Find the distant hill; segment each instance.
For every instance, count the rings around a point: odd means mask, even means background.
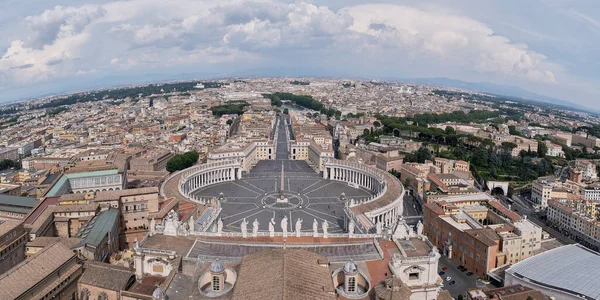
[[[533,100],[582,111],[588,112],[592,111],[598,113],[600,111],[587,107],[582,106],[565,100],[537,94],[516,86],[509,86],[499,85],[487,82],[469,82],[447,78],[416,78],[412,79],[406,79],[405,81],[410,82],[445,87],[459,88],[479,92],[514,98],[518,98],[514,100],[524,100],[524,102],[532,102],[526,100]]]

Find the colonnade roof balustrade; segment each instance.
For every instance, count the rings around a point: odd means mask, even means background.
[[[350,208],[350,210],[353,214],[357,215],[370,212],[387,207],[395,202],[403,199],[404,192],[404,188],[401,182],[397,178],[390,174],[370,167],[353,162],[337,160],[328,160],[324,163],[326,167],[337,167],[355,169],[369,174],[377,178],[381,182],[385,183],[385,192],[372,200],[364,203],[359,204]]]
[[[163,183],[160,189],[160,194],[164,199],[175,198],[181,200],[189,200],[194,201],[194,200],[186,196],[181,190],[182,185],[194,175],[205,171],[214,170],[222,168],[225,169],[231,167],[240,167],[242,163],[238,160],[224,160],[205,164],[199,164],[183,170],[172,173]]]

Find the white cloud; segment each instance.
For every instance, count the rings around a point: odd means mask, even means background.
[[[433,10],[427,11],[400,5],[374,4],[346,7],[336,12],[324,6],[301,2],[290,4],[278,1],[252,1],[134,0],[130,1],[116,1],[102,5],[84,5],[80,7],[56,7],[37,15],[24,18],[23,26],[28,32],[23,38],[13,41],[0,60],[0,82],[38,81],[71,76],[92,70],[98,73],[127,68],[149,68],[187,66],[194,62],[200,66],[233,62],[243,63],[295,57],[298,52],[316,62],[341,55],[350,59],[368,59],[375,56],[378,62],[389,61],[392,66],[399,56],[417,60],[435,60],[447,66],[464,68],[473,72],[489,73],[514,78],[522,78],[537,82],[555,82],[554,76],[555,70],[544,55],[530,50],[526,45],[512,42],[508,38],[497,35],[489,26],[451,11]]]
[[[493,30],[484,24],[464,16],[450,15],[434,12],[428,12],[413,8],[396,5],[361,5],[342,10],[354,18],[352,30],[382,39],[390,43],[396,43],[398,50],[407,47],[414,51],[418,51],[425,55],[443,59],[449,63],[469,68],[473,66],[475,71],[497,73],[507,76],[525,78],[536,81],[555,82],[553,73],[543,66],[546,59],[544,55],[528,50],[526,45],[513,43],[508,38],[496,35]],[[372,24],[385,24],[385,30],[374,30]],[[390,34],[396,30],[396,35]]]

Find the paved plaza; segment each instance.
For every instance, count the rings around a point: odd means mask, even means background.
[[[224,225],[223,231],[231,231],[240,232],[240,224],[245,217],[250,231],[255,218],[259,223],[259,231],[268,231],[268,223],[273,219],[275,223],[275,230],[281,232],[280,222],[286,215],[288,219],[288,232],[295,231],[295,225],[298,218],[303,220],[301,228],[303,232],[312,232],[313,220],[317,220],[319,224],[319,232],[322,232],[322,222],[327,220],[329,233],[342,233],[346,220],[344,209],[344,204],[340,199],[340,194],[345,193],[347,199],[365,199],[372,195],[367,189],[349,187],[347,183],[324,179],[309,166],[305,161],[287,160],[266,160],[258,163],[248,174],[244,174],[243,178],[238,180],[216,184],[201,189],[195,192],[195,196],[205,198],[219,197],[223,193],[222,210],[221,215]],[[281,193],[282,165],[283,167],[283,194],[288,203],[278,203]]]
[[[321,175],[313,170],[306,161],[296,160],[289,160],[288,139],[292,129],[289,125],[289,116],[283,114],[278,118],[277,133],[276,160],[267,160],[261,161],[240,179],[233,181],[220,183],[203,188],[195,192],[194,196],[204,198],[220,197],[223,192],[222,210],[221,215],[224,226],[223,231],[241,232],[240,224],[245,217],[248,224],[248,230],[252,231],[252,225],[255,219],[259,221],[259,231],[268,231],[269,222],[274,222],[275,231],[282,232],[281,221],[287,215],[287,232],[295,232],[297,219],[302,219],[301,232],[312,232],[314,219],[318,221],[318,230],[322,233],[322,223],[327,220],[329,233],[341,233],[347,222],[344,210],[345,203],[340,200],[341,193],[345,193],[347,199],[365,199],[372,195],[369,190],[350,187],[347,183],[323,179]]]

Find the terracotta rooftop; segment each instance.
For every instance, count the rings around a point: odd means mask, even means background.
[[[11,220],[8,219],[4,220],[0,220],[0,237],[12,230],[22,223],[22,221],[20,220]]]
[[[0,285],[2,288],[2,297],[5,299],[14,299],[18,298],[45,278],[53,274],[63,265],[74,257],[76,254],[59,242],[52,245],[41,250],[26,260],[22,262],[0,276]]]
[[[329,269],[325,266],[319,265],[318,261],[326,261],[323,256],[299,249],[272,249],[244,256],[240,268],[232,299],[237,300],[266,300],[273,299],[302,300],[306,299],[319,300],[331,300],[336,299]]]
[[[497,242],[500,238],[496,232],[493,229],[489,228],[484,228],[480,229],[475,229],[465,230],[465,233],[469,234],[471,236],[482,243],[487,245],[488,246],[492,246],[497,245]]]
[[[84,284],[114,291],[118,291],[126,288],[128,284],[135,280],[135,276],[134,271],[128,268],[113,265],[99,262],[89,262],[84,265],[84,272],[78,282],[80,284]]]
[[[67,248],[71,249],[77,245],[81,242],[81,238],[74,238],[52,237],[47,237],[43,236],[41,237],[37,237],[32,241],[29,242],[25,245],[28,247],[46,247],[51,245],[57,242],[61,243],[67,247]]]
[[[64,205],[56,205],[54,209],[54,213],[71,212],[80,212],[95,211],[98,209],[99,205],[98,203],[90,203],[88,204]]]

